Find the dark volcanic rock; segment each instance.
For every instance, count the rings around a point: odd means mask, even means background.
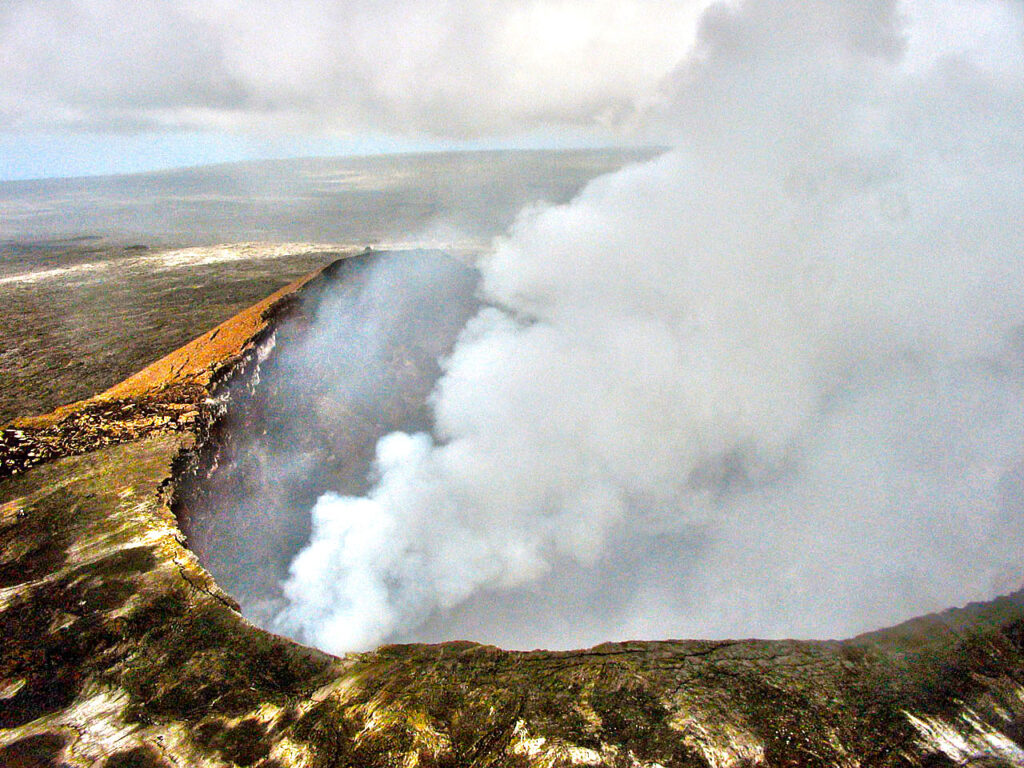
[[[843,642],[683,641],[617,643],[577,652],[510,652],[470,643],[386,647],[338,659],[257,629],[245,621],[187,548],[171,508],[176,480],[192,463],[224,406],[217,398],[225,379],[245,373],[261,340],[299,286],[293,286],[101,396],[38,419],[14,423],[0,450],[6,479],[0,481],[0,765],[5,766],[481,766],[1003,766],[1024,764],[1024,593],[920,619]]]

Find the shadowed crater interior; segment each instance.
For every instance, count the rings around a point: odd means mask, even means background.
[[[186,475],[177,492],[177,514],[190,546],[220,585],[240,603],[244,615],[259,624],[270,627],[282,604],[281,581],[286,578],[289,563],[310,538],[310,510],[320,495],[328,491],[357,495],[370,488],[376,440],[393,431],[430,431],[432,424],[427,398],[441,372],[439,362],[451,349],[467,318],[476,310],[477,272],[440,252],[371,253],[334,263],[327,271],[328,280],[307,290],[258,351],[255,367],[233,380],[226,393],[228,406],[194,474]]]

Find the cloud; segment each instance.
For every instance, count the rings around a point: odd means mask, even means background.
[[[1021,148],[1024,69],[1019,3],[983,2],[997,27],[972,37],[1007,41],[1003,52],[963,47],[955,35],[913,26],[937,15],[933,3],[751,1],[711,7],[702,17],[695,53],[674,70],[663,104],[649,115],[677,146],[659,159],[599,178],[568,205],[528,209],[480,266],[489,304],[466,327],[433,396],[434,435],[393,433],[378,444],[379,482],[362,498],[327,494],[315,505],[310,545],[293,562],[278,627],[329,650],[351,650],[390,640],[466,637],[516,646],[571,646],[631,637],[849,634],[1021,584],[1024,338],[1024,152]]]
[[[660,81],[690,48],[702,0],[498,0],[398,0],[325,3],[314,0],[141,0],[128,6],[113,0],[12,0],[0,10],[0,127],[17,130],[63,127],[81,130],[185,128],[258,132],[280,130],[350,133],[368,131],[461,138],[517,131],[536,126],[621,124],[654,95]]]

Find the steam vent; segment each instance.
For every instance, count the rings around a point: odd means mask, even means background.
[[[259,516],[225,520],[204,494],[205,482],[226,484],[217,467],[228,420],[247,420],[245,393],[259,377],[259,367],[288,346],[275,332],[287,319],[301,320],[306,302],[352,275],[344,259],[283,289],[99,396],[60,408],[47,416],[14,421],[3,430],[0,463],[0,766],[151,768],[179,766],[360,766],[710,766],[1024,766],[1024,592],[931,615],[843,641],[642,641],[601,645],[588,650],[512,652],[467,642],[390,646],[335,658],[258,628],[240,613],[241,590],[258,603],[264,588],[244,569],[212,576],[197,560],[233,525],[259,525]],[[395,399],[396,420],[416,420],[416,410]]]

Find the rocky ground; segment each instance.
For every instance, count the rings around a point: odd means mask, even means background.
[[[358,248],[267,243],[157,250],[122,245],[106,239],[45,244],[32,259],[21,258],[15,267],[9,259],[4,265],[14,274],[0,275],[0,299],[4,320],[0,325],[0,425],[17,416],[38,414],[104,390],[295,279]]]
[[[1024,766],[1024,592],[935,615],[842,642],[684,641],[618,643],[576,652],[513,652],[467,643],[389,647],[336,659],[250,626],[189,550],[174,512],[177,486],[197,465],[229,403],[223,397],[231,383],[252,375],[262,341],[306,293],[344,273],[336,267],[295,283],[95,398],[7,426],[0,452],[0,759],[0,766],[101,766],[105,768],[192,766],[712,766]]]

